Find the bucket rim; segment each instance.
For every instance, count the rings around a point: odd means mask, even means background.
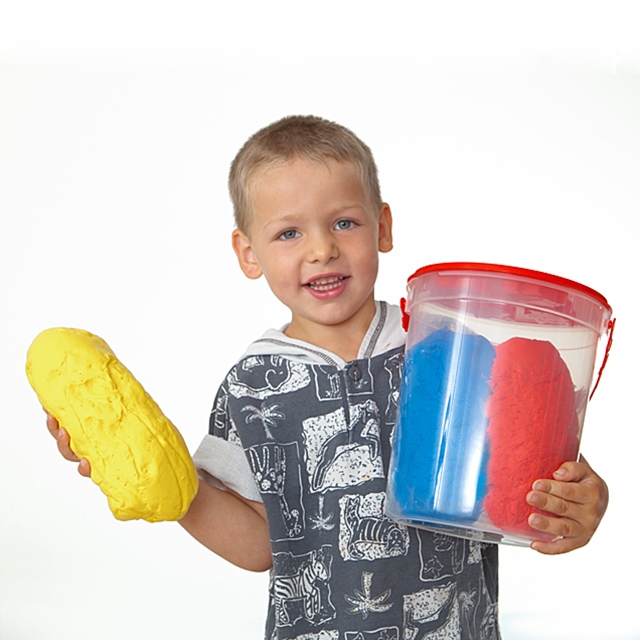
[[[468,262],[447,262],[427,265],[417,270],[407,279],[407,283],[420,276],[437,271],[478,271],[488,273],[496,273],[524,277],[542,282],[575,290],[592,298],[605,307],[611,315],[611,307],[604,296],[592,288],[572,280],[544,272],[518,267],[490,263]]]

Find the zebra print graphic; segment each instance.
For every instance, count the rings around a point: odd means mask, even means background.
[[[272,594],[275,606],[276,626],[291,626],[301,619],[317,624],[332,619],[335,615],[335,610],[330,602],[328,586],[331,568],[331,559],[330,547],[324,547],[301,556],[294,556],[289,553],[274,554],[274,575],[272,579]]]

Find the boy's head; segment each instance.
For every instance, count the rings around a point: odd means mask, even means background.
[[[245,144],[232,164],[230,184],[236,210],[237,227],[232,234],[232,244],[243,273],[251,279],[265,277],[273,293],[291,312],[291,320],[285,332],[288,336],[329,350],[347,360],[356,357],[359,346],[375,314],[374,288],[378,269],[378,254],[392,249],[392,217],[389,205],[380,201],[375,165],[369,149],[345,128],[315,117],[291,117],[282,120],[258,132]]]
[[[382,203],[376,165],[370,149],[348,129],[336,123],[314,116],[288,116],[269,125],[251,136],[239,151],[232,163],[229,178],[229,190],[233,204],[236,227],[247,234],[252,217],[251,189],[253,180],[257,174],[271,167],[289,163],[296,159],[314,163],[326,163],[331,160],[352,165],[367,194],[373,208],[378,211]]]

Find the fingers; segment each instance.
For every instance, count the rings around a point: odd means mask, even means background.
[[[568,552],[586,545],[592,537],[595,528],[591,529],[584,527],[577,519],[552,517],[539,513],[529,515],[528,523],[534,529],[552,535],[551,540],[538,540],[531,543],[531,548],[541,553],[552,555]]]
[[[533,506],[554,515],[578,521],[588,529],[595,530],[606,510],[608,503],[608,491],[606,483],[585,463],[573,463],[565,463],[567,480],[538,480],[533,483],[533,490],[527,496],[527,502]]]
[[[564,482],[580,482],[591,475],[597,476],[584,457],[580,456],[580,462],[573,462],[569,461],[562,464],[553,474],[554,479]]]
[[[528,503],[545,511],[561,516],[571,517],[578,514],[580,509],[595,502],[599,502],[600,496],[600,489],[598,485],[586,482],[576,483],[565,483],[554,481],[537,480],[533,485],[533,489],[527,496]]]
[[[63,427],[59,427],[55,435],[59,452],[67,460],[75,462],[79,462],[80,458],[74,453],[70,446],[70,438],[68,433]]]
[[[60,426],[57,420],[52,415],[45,411],[47,417],[46,422],[47,427],[52,436],[56,439],[58,449],[65,459],[76,462],[79,462],[80,460],[71,449],[70,444],[70,438],[66,430]]]
[[[84,477],[91,478],[91,470],[90,465],[87,459],[83,457],[80,461],[78,465],[78,473]]]
[[[91,470],[89,462],[85,459],[79,458],[72,450],[70,444],[70,437],[67,431],[62,427],[60,427],[58,421],[50,414],[46,412],[47,417],[46,422],[47,427],[52,436],[56,439],[57,446],[60,453],[65,459],[74,462],[78,462],[78,471],[83,477],[91,477]]]
[[[586,544],[586,541],[582,544],[576,544],[576,540],[572,538],[561,538],[555,540],[546,542],[544,541],[535,541],[531,543],[531,548],[540,553],[547,555],[556,555],[566,553],[574,550]]]
[[[59,428],[58,421],[50,414],[45,410],[46,416],[46,424],[49,431],[53,437],[57,438],[57,432]]]
[[[554,480],[538,480],[534,482],[533,489],[526,497],[528,503],[544,512],[531,514],[528,521],[531,527],[556,537],[552,542],[537,541],[532,544],[532,548],[547,554],[564,553],[587,544],[595,532],[606,510],[608,502],[608,490],[606,484],[593,470],[582,457],[580,462],[566,462],[553,474]]]

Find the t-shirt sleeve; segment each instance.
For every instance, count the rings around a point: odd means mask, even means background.
[[[262,502],[261,496],[241,442],[228,410],[228,397],[227,380],[219,389],[215,400],[210,419],[209,432],[205,437],[194,454],[193,459],[200,478],[213,486],[223,489],[230,489],[250,500]]]

